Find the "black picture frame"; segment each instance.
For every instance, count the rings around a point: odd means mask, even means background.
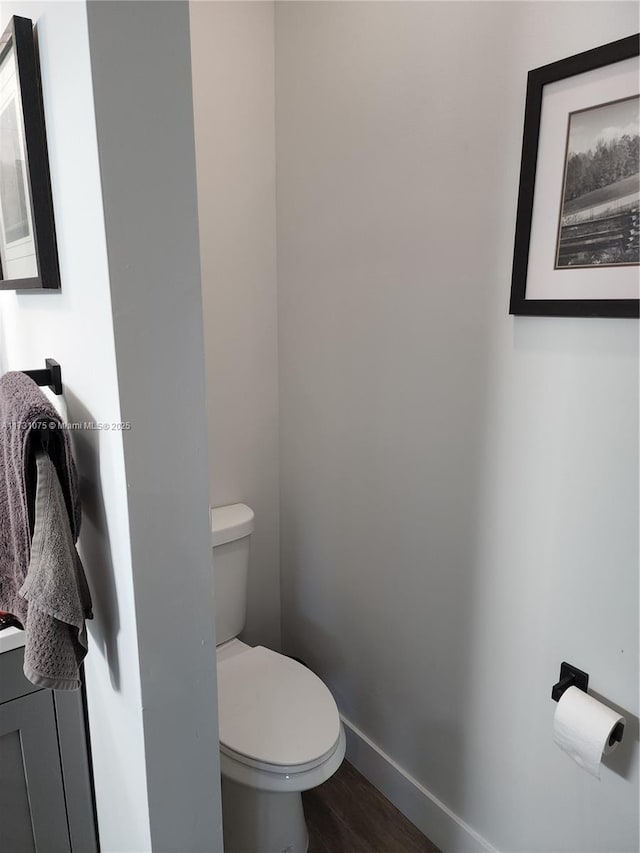
[[[14,15],[0,38],[0,73],[8,62],[15,67],[16,91],[10,107],[15,107],[15,137],[21,144],[20,154],[25,158],[15,167],[11,186],[13,202],[19,195],[21,208],[27,213],[23,233],[28,231],[30,256],[34,274],[15,277],[8,268],[10,261],[4,261],[0,251],[0,290],[60,290],[60,278],[51,187],[39,70],[37,61],[32,20]],[[0,208],[0,250],[8,251],[7,230],[3,216],[4,208]],[[10,183],[0,175],[0,207]],[[16,178],[21,165],[21,186],[16,191]],[[7,161],[3,158],[0,167]]]
[[[528,73],[521,164],[509,313],[513,315],[538,316],[587,317],[619,317],[636,318],[640,315],[638,299],[536,299],[527,297],[527,277],[529,268],[531,232],[539,148],[540,125],[545,85],[639,56],[640,34],[630,36],[532,70]]]

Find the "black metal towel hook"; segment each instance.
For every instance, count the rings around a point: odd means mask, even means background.
[[[28,376],[39,386],[47,386],[57,395],[62,395],[61,365],[53,359],[48,358],[45,360],[46,368],[44,369],[28,371],[22,371]]]

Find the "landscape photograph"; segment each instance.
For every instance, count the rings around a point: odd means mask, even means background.
[[[564,177],[555,261],[555,269],[583,267],[634,265],[640,264],[639,219],[640,195],[640,125],[639,121],[640,97],[638,95],[571,113],[568,120]]]

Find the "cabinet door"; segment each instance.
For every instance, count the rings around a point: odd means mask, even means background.
[[[0,705],[0,849],[5,853],[70,853],[70,848],[53,700],[50,691],[43,690]]]

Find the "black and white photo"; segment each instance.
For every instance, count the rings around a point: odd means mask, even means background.
[[[13,51],[7,51],[0,64],[0,260],[4,278],[19,280],[37,276],[37,263],[31,216],[31,202],[28,183],[27,162],[21,107],[19,101],[19,85]]]
[[[528,72],[509,311],[514,315],[574,317],[638,317],[640,313],[640,249],[640,35],[636,34],[550,63]]]
[[[47,151],[41,90],[38,75],[32,22],[28,19],[14,16],[0,38],[0,290],[59,289],[60,282]]]
[[[29,237],[30,231],[24,173],[26,164],[23,144],[18,123],[15,101],[12,97],[0,113],[0,215],[2,224],[3,244],[8,245]]]
[[[639,206],[640,196],[639,149],[640,133],[639,120],[640,98],[636,96],[574,112],[569,114],[562,200],[559,221],[556,261],[556,269],[578,266],[607,266],[639,263]]]

